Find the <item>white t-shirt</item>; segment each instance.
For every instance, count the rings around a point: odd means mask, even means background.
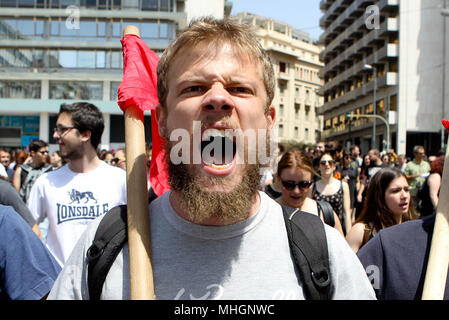
[[[246,299],[250,300],[267,299],[304,299],[304,293],[291,255],[281,206],[264,193],[260,191],[261,203],[258,212],[247,220],[227,226],[206,226],[194,224],[180,217],[173,209],[169,201],[171,190],[151,202],[150,208],[152,259],[155,295],[157,299],[167,300],[222,299]],[[329,254],[332,283],[331,292],[332,299],[375,299],[374,291],[362,265],[343,237],[335,229],[325,225]],[[86,252],[92,243],[100,218],[88,227],[86,232],[77,244],[50,292],[49,299],[88,299]],[[129,260],[128,245],[125,244],[107,275],[102,292],[101,299],[129,299]]]
[[[115,206],[126,203],[126,171],[102,162],[97,168],[86,173],[78,173],[71,171],[68,164],[54,171],[46,173],[37,179],[31,190],[27,204],[38,224],[48,217],[49,225],[46,243],[48,248],[61,266],[63,266],[81,235],[85,230],[88,224],[96,218],[101,216]]]

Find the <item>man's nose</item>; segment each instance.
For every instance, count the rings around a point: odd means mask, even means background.
[[[231,94],[224,88],[222,84],[214,84],[208,91],[203,101],[203,106],[204,110],[208,111],[223,112],[223,111],[227,112],[231,112],[234,108],[234,103]]]

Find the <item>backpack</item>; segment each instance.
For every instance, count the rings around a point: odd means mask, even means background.
[[[21,187],[19,191],[19,194],[26,204],[29,197],[32,187],[37,179],[43,174],[52,170],[52,166],[48,164],[44,164],[39,168],[33,168],[30,164],[25,164],[21,166],[20,182],[21,180]]]
[[[325,223],[332,227],[336,226],[335,225],[335,222],[333,209],[330,203],[326,201],[320,201],[316,200],[318,207],[318,213],[321,218],[321,214],[323,214],[324,220]]]
[[[331,283],[327,242],[323,223],[318,217],[312,214],[302,212],[298,209],[282,206],[291,252],[303,283],[303,287],[306,298],[312,300],[328,300],[330,296],[330,287]],[[87,252],[88,274],[88,287],[90,300],[100,300],[103,284],[113,262],[127,240],[127,205],[121,205],[113,208],[104,216],[98,227],[92,244]]]

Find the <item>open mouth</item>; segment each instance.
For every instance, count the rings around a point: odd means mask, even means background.
[[[207,129],[203,132],[200,150],[201,148],[201,157],[203,165],[215,171],[225,171],[232,168],[235,162],[236,148],[235,137],[231,134],[230,130]]]

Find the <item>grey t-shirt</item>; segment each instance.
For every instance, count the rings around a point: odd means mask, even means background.
[[[260,207],[254,216],[242,222],[227,226],[203,226],[190,223],[176,214],[169,202],[169,191],[151,203],[150,208],[153,274],[156,299],[168,300],[177,299],[185,300],[194,299],[247,299],[251,300],[290,299],[305,299],[300,281],[291,256],[281,206],[260,191],[261,202]],[[333,228],[325,226],[330,258],[331,275],[333,284],[331,290],[333,299],[375,299],[374,291],[361,264],[342,236]],[[49,299],[89,299],[87,280],[86,252],[92,242],[99,220],[95,220],[88,228],[77,244],[49,295]],[[129,299],[129,280],[128,247],[126,244],[108,273],[102,292],[101,299]]]

